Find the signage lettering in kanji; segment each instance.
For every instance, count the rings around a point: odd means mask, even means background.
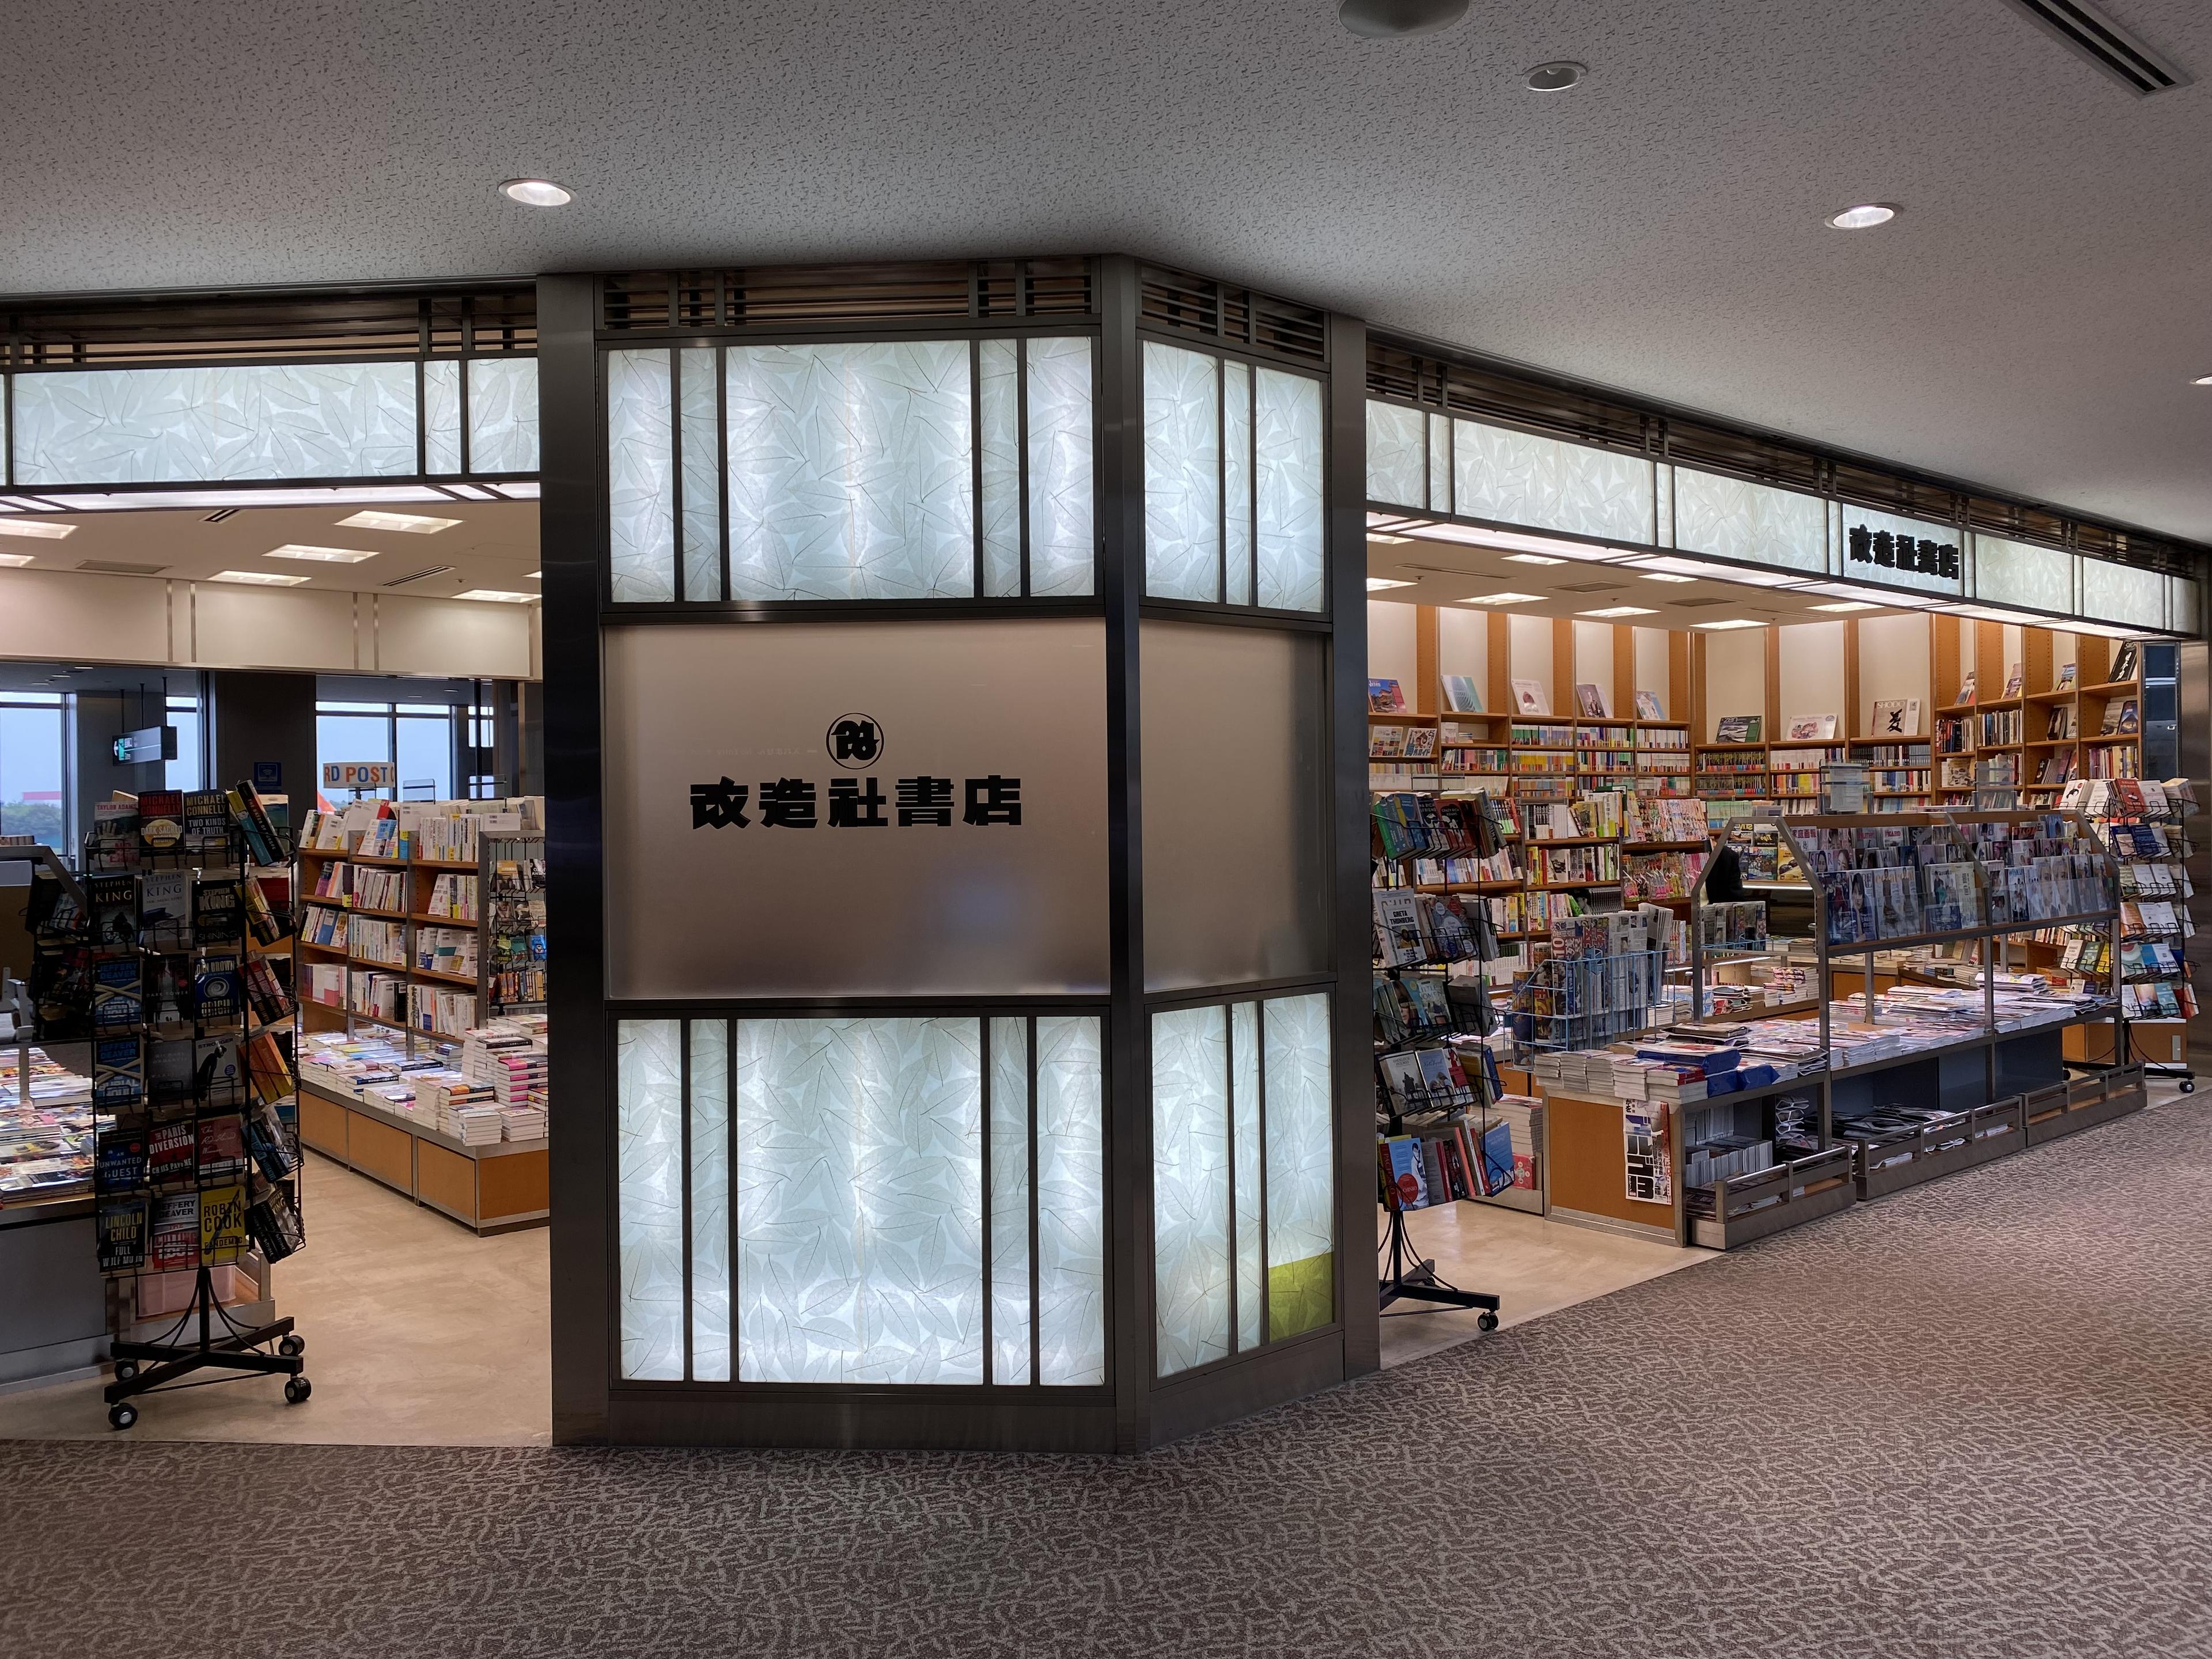
[[[750,822],[744,812],[749,793],[748,786],[736,784],[726,775],[716,783],[692,785],[690,796],[694,828],[747,827]]]
[[[983,778],[972,778],[966,780],[964,823],[970,825],[1021,824],[1020,780],[994,774]]]
[[[831,723],[825,738],[825,746],[831,759],[848,769],[859,770],[872,765],[882,757],[888,743],[880,724],[872,717],[860,713],[842,714]]]
[[[951,778],[922,775],[896,780],[896,819],[900,827],[924,824],[947,827],[951,826],[955,785]]]
[[[817,791],[812,781],[789,777],[761,782],[757,800],[763,827],[785,827],[810,830],[817,826]]]
[[[828,799],[828,827],[890,827],[882,811],[888,803],[877,778],[871,775],[864,779],[838,778],[830,781]]]

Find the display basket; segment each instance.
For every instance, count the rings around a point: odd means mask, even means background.
[[[1665,950],[1654,949],[1613,956],[1547,958],[1514,988],[1513,1023],[1515,1037],[1523,1047],[1539,1052],[1596,1048],[1645,1029],[1664,997]]]

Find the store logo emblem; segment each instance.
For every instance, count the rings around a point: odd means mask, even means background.
[[[887,740],[878,723],[871,716],[855,713],[839,715],[828,730],[824,742],[830,757],[839,765],[851,770],[861,770],[878,761],[887,749]]]

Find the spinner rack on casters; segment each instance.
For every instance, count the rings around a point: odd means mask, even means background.
[[[104,1389],[111,1426],[125,1430],[137,1422],[137,1410],[129,1401],[203,1368],[286,1376],[286,1401],[299,1404],[310,1397],[311,1383],[303,1374],[305,1340],[294,1332],[294,1319],[288,1316],[260,1327],[242,1327],[233,1321],[215,1294],[210,1266],[198,1267],[193,1297],[161,1341],[110,1340],[116,1381]],[[175,1340],[197,1319],[197,1338],[181,1343]],[[273,1341],[278,1346],[275,1354],[258,1352]]]

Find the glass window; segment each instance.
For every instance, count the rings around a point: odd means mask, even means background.
[[[165,766],[164,783],[167,789],[180,791],[201,790],[209,787],[206,779],[207,759],[201,702],[197,696],[170,695],[167,700],[167,723],[177,730],[177,757]]]
[[[426,710],[401,708],[395,720],[396,758],[401,799],[453,799],[453,720],[450,709]]]
[[[61,851],[67,848],[67,769],[63,710],[59,694],[0,693],[0,833],[32,836],[40,843]]]
[[[317,777],[325,765],[343,762],[383,762],[393,759],[391,706],[319,702],[317,719]],[[376,794],[389,799],[390,791],[377,791]],[[343,804],[326,800],[325,805]]]

